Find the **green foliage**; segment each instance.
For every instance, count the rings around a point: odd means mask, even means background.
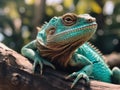
[[[34,36],[36,35],[36,28],[35,30],[36,25],[42,25],[44,21],[49,21],[50,18],[54,16],[59,16],[65,14],[63,13],[72,12],[78,14],[85,13],[89,13],[93,16],[97,18],[97,21],[99,25],[98,30],[96,34],[93,38],[95,42],[97,41],[95,44],[99,46],[100,43],[97,40],[99,40],[100,37],[101,39],[101,35],[106,37],[106,34],[108,37],[112,37],[108,35],[116,35],[117,37],[118,42],[120,41],[120,37],[119,26],[120,22],[119,21],[120,15],[119,5],[120,7],[120,2],[119,0],[113,1],[113,2],[115,6],[114,10],[113,15],[103,15],[103,7],[106,2],[110,0],[100,0],[102,1],[96,0],[44,0],[46,1],[45,5],[43,4],[41,4],[45,6],[45,10],[42,6],[41,8],[43,8],[45,13],[44,13],[39,10],[41,10],[40,7],[36,8],[38,4],[35,2],[44,1],[42,0],[0,0],[0,41],[4,43],[15,50],[19,52],[22,46],[35,38]],[[37,18],[35,22],[35,9],[36,9],[41,12],[41,14],[43,15],[42,19],[38,19]],[[101,44],[99,48],[100,48],[104,51],[106,49],[101,47]],[[119,43],[116,44],[118,45],[113,45],[113,47],[118,47]],[[111,50],[115,50],[114,48]],[[40,18],[42,16],[38,17]],[[37,24],[34,23],[37,22]],[[112,40],[111,43],[113,42]],[[112,24],[111,22],[112,20]],[[118,51],[118,48],[117,49]]]

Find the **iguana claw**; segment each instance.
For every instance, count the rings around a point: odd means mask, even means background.
[[[89,81],[89,77],[83,72],[73,72],[73,73],[69,75],[64,79],[70,79],[68,78],[76,77],[76,78],[73,82],[71,86],[72,89],[75,85],[79,80],[79,79],[84,78],[86,81],[87,84]]]
[[[55,69],[55,66],[51,63],[45,60],[43,60],[43,64],[44,64],[51,67],[53,69]]]
[[[38,63],[40,67],[40,74],[42,74],[43,65],[41,61],[42,60],[38,60],[36,58],[33,64],[33,72],[34,74],[35,70],[36,67]]]
[[[36,58],[34,59],[33,68],[33,74],[35,71],[35,69],[38,64],[40,67],[40,74],[42,74],[43,70],[43,64],[49,66],[54,69],[55,69],[55,66],[49,62],[41,58]]]

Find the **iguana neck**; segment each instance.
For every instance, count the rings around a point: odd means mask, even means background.
[[[40,52],[40,55],[48,60],[50,60],[52,62],[59,63],[63,66],[67,66],[69,62],[69,61],[71,58],[73,53],[78,47],[84,43],[84,41],[80,40],[77,41],[71,44],[72,43],[70,43],[63,45],[53,44],[49,43],[45,45],[41,40],[37,39],[37,47]]]

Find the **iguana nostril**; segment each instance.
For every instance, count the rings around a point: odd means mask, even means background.
[[[92,19],[88,19],[87,22],[92,22]]]
[[[94,18],[91,18],[87,19],[87,22],[92,23],[90,22],[95,22],[97,20]]]

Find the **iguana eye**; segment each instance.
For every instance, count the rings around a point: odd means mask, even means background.
[[[63,24],[67,26],[71,26],[71,25],[75,24],[76,20],[76,16],[73,14],[65,14],[62,18]]]
[[[50,28],[48,31],[47,29],[47,34],[49,35],[53,35],[54,34],[56,29],[54,27]]]
[[[69,23],[73,21],[71,17],[66,17],[65,16],[64,21]]]

